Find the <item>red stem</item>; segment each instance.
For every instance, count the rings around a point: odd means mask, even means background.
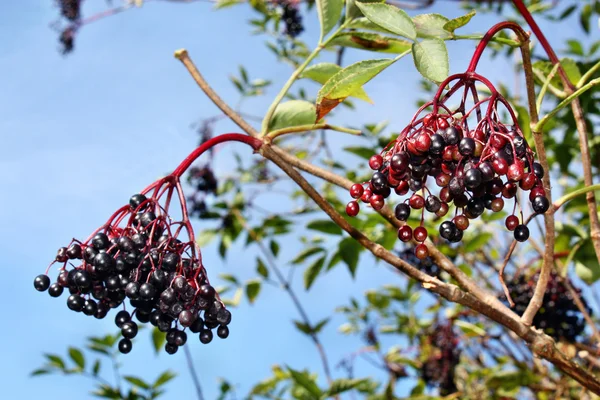
[[[506,29],[510,29],[514,31],[521,38],[527,38],[528,36],[521,26],[514,22],[510,21],[505,21],[497,24],[490,28],[479,43],[474,53],[469,66],[466,73],[471,73],[475,71],[478,63],[481,57],[483,52],[491,40],[496,34],[502,30]],[[533,25],[528,21],[529,24],[535,32]],[[519,1],[521,0],[515,0],[515,3]]]
[[[181,163],[173,172],[171,176],[179,179],[195,160],[206,151],[215,146],[223,142],[234,141],[241,142],[249,145],[256,151],[261,147],[263,143],[260,139],[237,133],[230,133],[224,134],[212,138],[203,143],[198,147],[187,157]]]
[[[513,3],[530,27],[544,49],[553,65],[559,65],[558,71],[564,83],[568,85],[571,90],[576,89],[568,78],[555,52],[531,14],[525,5],[522,0],[513,0]]]

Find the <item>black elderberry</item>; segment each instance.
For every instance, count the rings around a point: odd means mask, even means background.
[[[433,195],[429,195],[426,200],[425,205],[426,210],[431,213],[435,213],[439,211],[441,208],[441,201],[437,197]]]
[[[142,214],[140,218],[140,222],[143,227],[148,227],[157,218],[154,212],[150,211],[147,211]]]
[[[210,285],[206,284],[200,286],[200,295],[208,299],[212,299],[215,295],[215,289]]]
[[[145,311],[142,309],[138,308],[135,312],[135,315],[137,319],[140,323],[147,323],[150,321],[150,317],[151,315],[149,311]]]
[[[537,196],[533,199],[532,203],[532,207],[534,211],[538,214],[545,213],[549,208],[549,203],[548,199],[544,196]]]
[[[124,324],[130,321],[131,319],[130,313],[124,310],[121,310],[116,314],[115,319],[115,323],[117,327],[122,328]]]
[[[82,249],[80,245],[76,243],[72,243],[68,248],[66,253],[70,260],[71,259],[81,259],[83,255]]]
[[[375,172],[372,177],[371,180],[371,184],[374,190],[379,191],[384,189],[387,185],[387,178],[383,173],[379,172]]]
[[[150,283],[143,283],[140,287],[139,291],[141,299],[148,300],[150,300],[154,298],[156,294],[156,290],[154,286]]]
[[[463,231],[459,229],[456,229],[456,230],[452,232],[452,235],[447,239],[452,243],[457,243],[461,241],[463,237]]]
[[[140,287],[139,283],[135,282],[129,282],[125,288],[125,295],[129,298],[133,300],[135,300],[139,298],[139,291]]]
[[[228,337],[229,335],[229,329],[227,326],[223,325],[220,325],[217,330],[217,334],[220,338],[224,339]]]
[[[226,309],[225,308],[221,308],[217,313],[216,320],[222,325],[228,325],[231,321],[231,313]]]
[[[84,260],[88,263],[94,263],[95,258],[98,254],[98,251],[92,247],[91,246],[87,246],[84,251]]]
[[[56,282],[49,286],[48,292],[51,297],[59,297],[62,295],[64,288]]]
[[[183,331],[177,330],[175,334],[174,340],[174,344],[178,346],[182,346],[186,343],[187,339],[187,334]]]
[[[94,259],[94,265],[96,269],[97,274],[101,276],[105,276],[109,274],[113,270],[114,266],[114,260],[110,254],[103,252],[99,252]]]
[[[526,149],[526,144],[524,138],[521,136],[515,136],[512,140],[514,145],[514,149],[518,157],[523,157],[521,156],[525,155]],[[511,148],[511,152],[512,154],[512,150]]]
[[[75,294],[71,294],[68,298],[67,300],[67,304],[68,308],[72,310],[77,312],[81,312],[84,306],[85,300],[81,297],[80,296]]]
[[[179,314],[178,319],[180,324],[184,327],[189,327],[194,323],[195,315],[189,310],[184,310]]]
[[[94,300],[88,299],[84,302],[83,312],[85,315],[92,316],[96,314],[97,310],[97,304]]]
[[[522,224],[516,227],[514,231],[514,237],[516,241],[522,242],[526,241],[529,237],[529,230],[527,226]]]
[[[408,166],[410,161],[408,154],[404,152],[399,152],[395,154],[391,157],[390,164],[390,168],[397,173],[404,172]]]
[[[468,202],[466,207],[468,212],[475,218],[476,218],[483,214],[483,213],[485,209],[484,201],[482,199],[476,198],[471,198]]]
[[[128,354],[132,349],[132,342],[131,340],[127,338],[124,338],[119,341],[118,346],[119,351],[123,354]]]
[[[110,308],[106,303],[100,302],[97,306],[97,310],[94,316],[97,319],[103,319],[107,314]]]
[[[534,162],[533,165],[533,171],[536,176],[540,179],[542,179],[544,176],[544,170],[541,164]]]
[[[146,245],[148,239],[147,236],[143,233],[135,233],[131,238],[136,248],[140,250],[144,249]]]
[[[472,156],[475,150],[475,143],[474,139],[466,137],[461,139],[458,145],[458,149],[461,155],[466,156]]]
[[[480,170],[475,168],[468,169],[465,173],[463,180],[464,184],[467,189],[474,189],[479,186],[480,186],[483,181],[483,179],[482,174]]]
[[[190,326],[190,331],[194,333],[198,333],[204,329],[204,322],[202,318],[199,317],[198,316]]]
[[[162,266],[168,271],[175,271],[176,268],[180,260],[180,256],[176,253],[167,253],[163,258]]]
[[[172,355],[176,353],[179,347],[173,344],[167,343],[165,345],[165,350],[168,354]]]
[[[154,326],[158,326],[159,322],[161,319],[162,314],[159,310],[155,310],[150,313],[150,323]]]
[[[453,222],[449,221],[444,221],[440,226],[439,231],[442,238],[449,240],[451,236],[455,233],[454,232],[458,230],[456,226]]]
[[[211,330],[209,329],[205,329],[201,331],[199,337],[201,343],[206,344],[210,343],[211,342],[213,338],[213,334]]]
[[[457,196],[464,193],[464,189],[465,190],[463,181],[459,178],[455,176],[450,181],[448,185],[449,193],[453,196]]]
[[[111,291],[113,291],[117,290],[121,288],[119,276],[114,275],[109,277],[106,280],[106,288]]]
[[[172,286],[178,293],[182,293],[186,291],[188,286],[188,284],[186,280],[183,276],[177,276],[174,280]]]
[[[445,136],[444,138],[446,142],[446,144],[451,146],[459,143],[461,136],[460,132],[456,127],[452,126],[449,126],[445,131]]]
[[[128,321],[130,322],[125,322],[121,327],[121,332],[123,336],[124,337],[130,339],[134,338],[137,335],[138,331],[138,327],[136,323],[132,321]]]
[[[443,136],[437,133],[431,136],[431,144],[429,150],[432,154],[442,154],[443,151],[446,146],[446,144],[445,140]]]
[[[66,262],[68,259],[69,258],[67,252],[68,251],[66,247],[62,247],[58,249],[57,254],[55,260],[58,262]]]
[[[134,210],[136,210],[141,204],[147,200],[146,196],[142,194],[135,194],[130,198],[129,203],[130,207]]]
[[[46,275],[41,274],[43,275],[38,275],[34,280],[34,285],[35,289],[41,292],[48,290],[48,289],[50,285],[50,278]]]
[[[99,232],[93,237],[91,241],[91,245],[97,250],[102,250],[107,249],[110,245],[110,241],[108,237],[105,233],[101,232]]]
[[[170,305],[176,302],[177,300],[177,295],[174,289],[172,288],[167,288],[161,293],[160,297],[161,301],[168,305]]]

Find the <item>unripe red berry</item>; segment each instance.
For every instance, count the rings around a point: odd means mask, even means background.
[[[414,209],[419,209],[423,208],[425,201],[422,196],[421,196],[417,194],[413,194],[410,199],[409,202],[410,206]]]
[[[502,210],[504,206],[504,200],[501,198],[495,198],[491,203],[491,208],[493,212],[498,212]]]
[[[528,173],[523,176],[519,183],[519,187],[525,191],[530,190],[534,187],[537,182],[537,178],[538,179],[534,173]]]
[[[514,231],[517,226],[519,225],[519,221],[518,217],[514,215],[511,215],[506,218],[505,223],[506,228],[510,231]]]
[[[346,209],[347,216],[348,215],[352,217],[356,216],[359,212],[359,204],[355,201],[351,201],[347,204]]]
[[[395,189],[395,193],[400,196],[406,195],[408,193],[409,189],[409,184],[407,181],[403,180],[404,181],[401,181]]]
[[[424,153],[428,151],[431,145],[431,139],[430,137],[427,133],[423,132],[422,133],[418,135],[415,141],[415,147],[419,152]]]
[[[515,163],[509,166],[507,173],[507,177],[512,181],[516,182],[522,179],[524,174],[523,167],[519,162],[515,162]]]
[[[360,198],[363,194],[364,193],[364,189],[362,185],[357,183],[353,185],[352,185],[350,189],[350,196],[355,199],[356,199]]]
[[[448,212],[449,211],[449,207],[447,203],[443,202],[442,201],[440,209],[435,213],[437,215],[435,216],[441,217],[445,216]]]
[[[427,248],[424,244],[420,244],[416,246],[415,250],[415,254],[418,259],[422,260],[428,257],[429,253]]]
[[[508,162],[503,158],[495,158],[492,163],[492,166],[497,175],[505,175],[508,171],[509,165],[508,167]]]
[[[373,170],[379,170],[383,164],[383,158],[381,155],[377,154],[378,155],[373,155],[369,160],[369,167]]]
[[[363,201],[365,203],[369,203],[371,198],[373,194],[371,189],[365,189],[363,192],[362,196],[361,194],[361,201]]]
[[[411,226],[405,225],[401,227],[400,227],[398,231],[398,238],[403,242],[407,242],[411,240],[413,235]]]
[[[424,242],[426,239],[428,235],[427,229],[425,227],[421,226],[420,226],[416,228],[415,229],[413,235],[416,241],[419,242]]]
[[[466,230],[469,226],[469,219],[464,215],[457,215],[453,220],[454,224],[455,222],[456,227],[462,231]],[[466,212],[468,211],[467,209]]]
[[[445,129],[449,127],[449,124],[447,120],[441,117],[437,119],[437,125],[438,129]]]
[[[379,210],[384,207],[385,201],[382,195],[375,194],[371,196],[370,200],[370,204],[375,210]]]

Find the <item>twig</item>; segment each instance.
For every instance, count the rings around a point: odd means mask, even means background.
[[[591,186],[587,186],[569,193],[563,196],[554,202],[553,209],[554,207],[555,212],[566,203],[572,200],[576,197],[582,194],[592,191],[600,191],[600,184],[596,184]]]
[[[267,135],[272,140],[282,135],[293,133],[327,129],[350,134],[355,135],[361,135],[362,132],[359,130],[342,127],[325,123],[320,124],[302,125],[283,128],[269,132]]]
[[[188,369],[192,378],[195,388],[198,400],[204,400],[204,398],[201,385],[194,366],[192,357],[188,346],[184,346],[184,351],[186,358]]]
[[[215,105],[234,122],[245,132],[249,135],[254,137],[258,137],[258,132],[251,126],[238,114],[221,99],[218,95],[206,81],[190,58],[186,49],[180,49],[175,52],[175,57],[181,61],[197,84]]]
[[[237,209],[231,212],[235,216],[242,227],[255,242],[265,257],[270,268],[275,274],[279,283],[290,297],[305,325],[312,327],[310,320],[306,311],[288,281],[286,280],[278,266],[271,251],[266,247],[257,233],[253,229],[249,227],[245,219]],[[331,384],[332,380],[328,359],[323,345],[315,332],[310,332],[309,334],[318,351],[327,381]]]

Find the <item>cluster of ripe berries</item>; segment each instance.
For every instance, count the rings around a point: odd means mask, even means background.
[[[79,20],[80,16],[80,10],[81,0],[58,0],[58,5],[61,11],[61,15],[68,20],[72,22]]]
[[[583,332],[585,328],[585,321],[582,314],[574,302],[573,296],[565,284],[564,280],[553,271],[550,276],[548,284],[543,300],[542,306],[534,318],[533,325],[557,340],[561,340],[573,343]],[[514,311],[521,316],[526,309],[533,295],[539,273],[528,279],[522,275],[508,284],[509,292],[515,304]],[[581,289],[573,288],[589,314],[592,314],[592,310],[581,295]]]
[[[454,381],[456,366],[459,364],[461,351],[458,347],[459,339],[454,330],[451,321],[443,324],[437,324],[431,327],[430,333],[422,338],[421,348],[424,359],[420,373],[422,379],[428,386],[439,387],[440,395],[446,396],[456,392],[457,388]]]
[[[69,246],[60,248],[53,264],[62,264],[56,281],[52,283],[47,274],[36,276],[33,286],[39,291],[48,291],[51,297],[59,297],[67,289],[69,293],[67,303],[68,309],[101,319],[105,318],[109,311],[122,305],[128,299],[132,308],[131,313],[123,309],[116,314],[115,321],[123,336],[117,347],[123,353],[129,353],[132,348],[131,340],[138,333],[138,326],[133,317],[140,323],[150,323],[167,334],[166,352],[173,355],[187,340],[186,328],[193,333],[198,333],[201,343],[209,343],[213,338],[213,329],[217,328],[217,335],[222,338],[228,337],[231,314],[225,307],[209,282],[188,225],[181,221],[173,222],[168,213],[169,204],[160,204],[157,197],[147,198],[143,193],[132,196],[128,204],[117,211],[105,225],[84,242],[74,240]],[[189,240],[185,242],[178,239],[183,229],[188,229]],[[161,192],[158,187],[154,193],[169,193],[169,185]]]
[[[423,259],[417,258],[413,249],[408,248],[403,250],[399,253],[399,257],[429,275],[439,278],[442,270],[438,265],[434,263],[432,259],[428,256]]]
[[[277,6],[281,8],[281,20],[285,25],[284,34],[294,38],[300,35],[304,31],[304,27],[302,21],[302,16],[298,7],[298,0],[273,0],[273,3]]]
[[[359,214],[359,200],[379,211],[393,192],[405,199],[395,206],[395,217],[404,223],[398,231],[398,238],[403,242],[418,241],[414,254],[421,260],[428,256],[428,249],[423,243],[429,235],[423,224],[425,210],[441,218],[449,212],[449,205],[454,204],[456,211],[453,217],[441,223],[439,230],[440,236],[452,243],[460,241],[471,220],[480,217],[486,209],[497,213],[504,208],[505,199],[515,199],[515,205],[512,214],[506,218],[505,225],[514,235],[515,239],[522,242],[528,239],[529,231],[523,220],[515,215],[518,199],[516,195],[519,188],[530,192],[529,197],[533,210],[537,213],[543,213],[550,207],[542,182],[544,171],[540,164],[533,161],[533,153],[517,125],[506,125],[490,118],[481,120],[474,129],[469,129],[466,123],[466,117],[460,118],[450,114],[440,114],[433,112],[413,122],[379,154],[373,155],[368,162],[374,172],[368,182],[354,184],[350,189],[350,195],[354,200],[347,203],[346,212],[350,217]],[[413,229],[407,222],[413,210],[419,213],[420,225]],[[440,189],[438,194],[433,193],[430,177]]]

